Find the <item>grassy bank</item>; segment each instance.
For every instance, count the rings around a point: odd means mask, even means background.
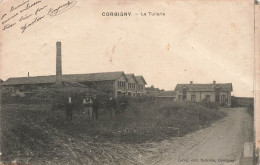
[[[62,111],[50,111],[50,106],[46,105],[29,105],[15,104],[3,105],[1,111],[1,121],[2,131],[1,129],[2,158],[8,160],[14,158],[27,156],[39,159],[44,157],[53,158],[62,147],[57,141],[61,142],[60,144],[65,144],[68,142],[65,138],[67,135],[81,141],[95,142],[134,143],[141,143],[151,141],[158,141],[175,136],[182,136],[206,126],[226,115],[215,109],[209,109],[199,104],[189,102],[183,103],[176,103],[152,104],[135,102],[131,102],[124,114],[118,114],[113,122],[109,117],[109,112],[105,109],[101,110],[99,121],[93,121],[87,120],[80,110],[75,112],[73,118],[73,122],[69,124],[65,122],[65,113]]]

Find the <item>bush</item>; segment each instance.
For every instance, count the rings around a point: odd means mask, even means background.
[[[81,110],[73,112],[73,123],[66,123],[65,111],[52,111],[50,106],[43,104],[38,105],[36,104],[6,104],[1,107],[1,136],[2,160],[13,160],[19,158],[28,159],[33,157],[37,161],[42,158],[52,159],[61,156],[59,152],[65,149],[60,144],[69,143],[68,138],[72,137],[80,142],[91,139],[90,141],[100,141],[104,142],[108,141],[112,142],[141,143],[151,141],[157,141],[176,136],[181,136],[199,129],[202,126],[207,126],[211,123],[223,117],[224,114],[215,109],[210,109],[200,104],[189,102],[169,102],[153,104],[148,101],[141,102],[133,99],[129,100],[129,104],[125,112],[116,115],[116,119],[112,121],[109,116],[109,111],[106,109],[102,109],[99,120],[95,121],[89,120],[83,115]],[[94,149],[99,151],[99,148]]]
[[[172,102],[160,104],[152,104],[148,102],[139,102],[131,99],[125,113],[117,114],[116,118],[113,122],[109,116],[109,112],[106,108],[100,111],[100,117],[98,122],[89,120],[83,115],[81,110],[74,112],[73,117],[73,122],[69,124],[65,122],[66,117],[64,111],[51,111],[49,106],[43,105],[37,105],[33,104],[27,105],[6,105],[2,107],[2,125],[4,125],[2,130],[5,134],[2,147],[6,149],[5,155],[18,155],[14,153],[18,146],[22,147],[31,151],[36,150],[42,146],[49,148],[53,145],[50,140],[50,134],[46,134],[47,128],[52,128],[68,135],[73,136],[76,138],[91,137],[95,140],[132,143],[141,143],[149,141],[158,141],[175,136],[181,136],[199,129],[202,126],[207,126],[211,123],[223,117],[224,114],[215,109],[210,109],[200,104],[189,102]],[[34,145],[31,145],[35,140],[41,142]],[[39,156],[42,154],[38,152]]]
[[[131,143],[135,142],[156,141],[175,136],[181,136],[191,132],[197,130],[202,126],[207,126],[211,123],[223,117],[225,115],[216,109],[210,109],[200,104],[189,102],[175,102],[160,104],[151,104],[148,102],[141,102],[133,100],[129,100],[129,104],[125,113],[117,114],[115,119],[113,122],[109,117],[109,111],[104,108],[100,115],[99,122],[87,121],[80,111],[74,114],[74,121],[71,127],[67,127],[64,123],[65,117],[63,112],[58,112],[54,115],[50,115],[45,120],[56,128],[65,130],[67,133],[77,135],[80,133],[87,134],[93,136],[99,136],[107,140],[111,139],[123,142],[129,142]]]

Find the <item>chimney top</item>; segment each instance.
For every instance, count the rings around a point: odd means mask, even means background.
[[[193,81],[190,81],[190,84],[193,84]]]
[[[59,42],[58,40],[56,43],[57,47],[59,45],[60,47],[61,43],[60,40]]]
[[[29,71],[28,74],[28,79],[30,76],[29,75]]]
[[[216,81],[214,79],[213,84],[216,84]]]

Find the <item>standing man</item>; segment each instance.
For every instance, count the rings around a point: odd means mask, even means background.
[[[121,113],[124,113],[127,105],[128,105],[128,101],[124,92],[123,97],[122,95],[119,99],[119,103],[121,111]]]
[[[92,119],[93,112],[92,107],[92,103],[93,103],[91,99],[89,98],[91,97],[87,97],[84,99],[83,100],[84,113],[83,111],[84,115],[88,116],[89,119]]]
[[[99,101],[97,97],[96,96],[95,94],[92,101],[93,103],[92,102],[93,113],[93,117],[92,115],[93,119],[95,118],[97,121],[98,119],[98,115]]]
[[[111,93],[109,100],[108,101],[108,108],[110,112],[110,118],[113,120],[115,120],[115,111],[117,107],[117,104],[115,99],[112,95]]]
[[[73,105],[71,97],[68,97],[68,102],[66,104],[66,112],[67,122],[72,122],[72,118],[74,105]]]

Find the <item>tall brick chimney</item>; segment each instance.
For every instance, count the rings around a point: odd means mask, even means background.
[[[61,42],[56,42],[56,85],[61,85],[62,83],[62,68],[61,53]]]

